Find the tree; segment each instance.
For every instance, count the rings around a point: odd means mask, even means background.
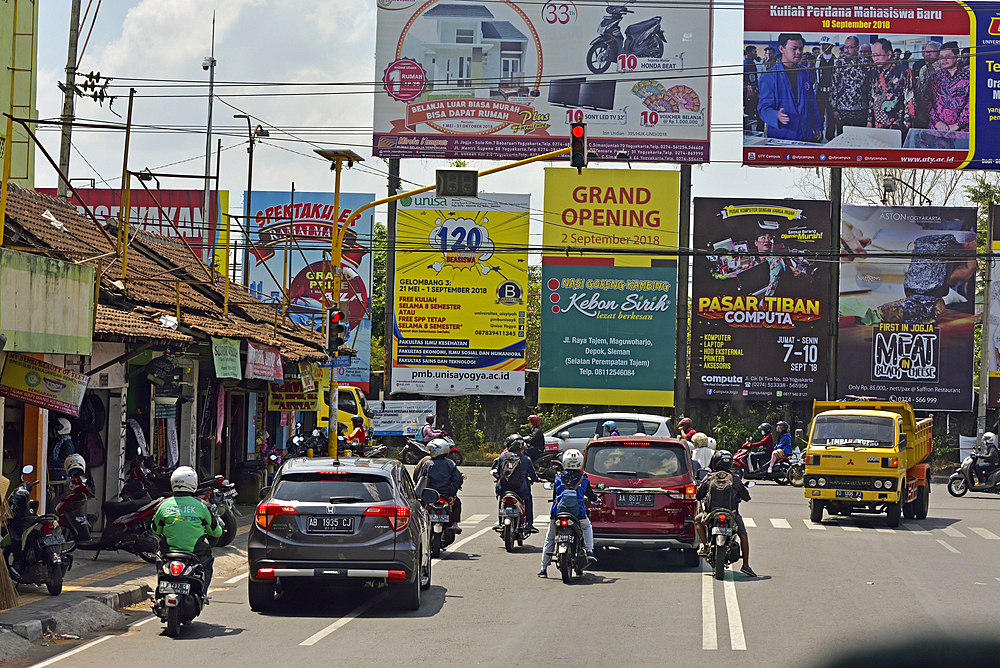
[[[977,297],[982,295],[989,300],[991,292],[986,289],[987,261],[984,256],[990,252],[992,244],[988,236],[988,219],[990,205],[1000,202],[1000,175],[992,172],[976,172],[973,182],[964,187],[965,196],[978,206],[977,237],[978,270],[977,275]],[[974,346],[974,359],[981,359],[983,335],[988,332],[988,327],[984,328],[984,323],[980,322],[976,324]],[[977,363],[974,368],[975,386],[979,387],[979,367]],[[995,268],[991,277],[993,281],[1000,279]],[[1000,314],[991,313],[991,320]]]
[[[968,174],[960,170],[886,169],[865,168],[843,168],[841,200],[844,204],[905,206],[917,206],[928,203],[917,193],[923,193],[934,205],[943,206],[956,205],[963,194],[963,187],[968,180]],[[802,170],[796,175],[795,184],[801,194],[807,198],[830,199],[830,169],[817,167]],[[892,192],[884,192],[885,177],[891,177],[897,182]]]
[[[529,265],[527,273],[528,278],[526,324],[526,341],[525,360],[527,369],[538,369],[540,362],[540,324],[541,302],[541,286],[542,278],[540,265]]]
[[[385,362],[384,358],[386,277],[387,238],[387,227],[381,223],[375,223],[373,227],[372,246],[371,320],[372,326],[371,366],[372,370],[383,370]]]

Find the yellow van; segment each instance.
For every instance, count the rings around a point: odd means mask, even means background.
[[[372,418],[373,414],[369,406],[364,393],[354,386],[338,386],[338,421],[347,426],[348,434],[353,429],[351,418],[356,415],[362,416],[366,435],[371,436],[373,427]],[[328,427],[330,393],[328,388],[322,388],[320,395],[320,407],[317,413],[317,419],[318,427],[322,429]]]

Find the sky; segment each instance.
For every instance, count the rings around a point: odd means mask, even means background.
[[[216,96],[213,113],[213,147],[222,138],[220,188],[230,191],[231,214],[240,214],[247,180],[247,122],[232,115],[245,112],[268,129],[272,138],[261,140],[254,152],[253,187],[261,190],[333,190],[329,163],[312,153],[316,147],[348,147],[366,158],[363,164],[344,173],[342,190],[386,195],[386,162],[371,156],[372,87],[336,86],[336,94],[305,96],[259,95],[260,89],[247,85],[225,85],[221,82],[370,82],[375,80],[376,3],[372,0],[218,0],[214,3],[185,0],[120,0],[102,3],[79,70],[114,77],[110,91],[119,96],[112,109],[124,118],[128,104],[128,85],[137,87],[132,121],[138,125],[186,125],[187,133],[135,131],[130,145],[129,168],[191,174],[204,174],[208,74],[200,66],[212,48],[212,15],[215,11]],[[795,184],[796,170],[788,168],[749,168],[741,165],[741,77],[715,76],[712,98],[712,163],[693,168],[693,196],[716,196],[784,198],[801,195]],[[48,0],[39,6],[38,101],[39,118],[58,118],[62,109],[62,94],[56,83],[65,78],[70,0]],[[72,178],[96,178],[98,187],[120,187],[124,133],[76,131],[73,136]],[[742,10],[728,5],[714,11],[714,64],[717,72],[738,72],[741,59]],[[480,180],[481,191],[530,193],[535,214],[543,208],[543,165],[537,163]],[[434,169],[448,166],[446,161],[405,159],[400,167],[405,188],[434,183]],[[122,122],[104,105],[77,98],[77,118]],[[36,163],[36,187],[55,187],[57,177],[40,154]],[[50,154],[58,155],[58,131],[49,130],[39,133]],[[533,214],[531,245],[541,243],[541,221]],[[155,80],[191,81],[191,88],[162,87]],[[161,181],[162,188],[192,188],[192,181]],[[635,169],[672,169],[673,165],[636,164]],[[482,169],[498,163],[471,160],[468,166]],[[376,213],[377,222],[386,219],[383,208]],[[81,50],[87,35],[85,29],[80,38]]]

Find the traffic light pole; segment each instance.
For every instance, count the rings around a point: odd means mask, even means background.
[[[339,423],[339,368],[335,366],[330,366],[328,414],[328,457],[337,458],[337,451]],[[330,307],[339,309],[341,297],[341,285],[342,237],[339,229],[337,234],[331,234],[331,264],[333,265],[334,279],[333,303]],[[336,223],[339,219],[339,201],[343,163],[347,158],[343,156],[337,156],[333,162],[335,177],[334,210],[332,220]],[[349,226],[345,223],[344,230]],[[328,321],[327,326],[332,326]]]

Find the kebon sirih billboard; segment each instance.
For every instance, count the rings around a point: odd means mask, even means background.
[[[1000,58],[995,57],[1000,40],[1000,6],[992,2],[895,2],[879,5],[834,0],[818,5],[783,3],[746,5],[745,12],[743,97],[744,163],[752,166],[803,165],[953,169],[994,169],[1000,162]]]
[[[807,401],[826,398],[829,320],[831,316],[829,257],[832,231],[829,202],[820,201],[696,198],[692,287],[690,396],[694,398],[752,401]]]
[[[418,196],[399,199],[396,240],[391,392],[447,396],[475,394],[523,396],[525,384],[525,346],[529,211],[529,195],[482,193],[475,199]]]
[[[712,0],[677,0],[666,5],[655,0],[636,0],[626,3],[496,1],[480,2],[378,0],[376,58],[376,75],[380,82],[375,94],[373,153],[382,157],[520,159],[566,147],[570,122],[588,123],[588,148],[607,160],[627,151],[632,161],[705,163],[709,157]]]
[[[842,254],[840,287],[838,357],[838,393],[869,396],[888,401],[908,401],[920,410],[970,411],[974,402],[973,382],[976,275],[976,208],[916,207],[872,207],[845,205],[842,211]]]

